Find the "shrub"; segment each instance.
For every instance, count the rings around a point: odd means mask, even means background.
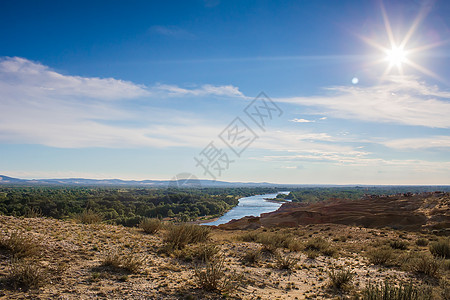
[[[9,272],[8,280],[14,289],[21,288],[25,290],[31,289],[38,288],[42,286],[46,283],[47,279],[47,273],[45,269],[39,266],[36,262],[24,261],[23,260],[19,261],[13,260],[10,265]]]
[[[258,249],[254,250],[248,250],[244,255],[242,260],[244,264],[250,265],[254,265],[258,263],[261,259],[261,249]]]
[[[394,241],[390,241],[389,244],[392,249],[406,250],[408,247],[408,243],[406,241],[396,240],[392,240]]]
[[[316,257],[320,253],[326,256],[334,256],[337,252],[336,248],[331,247],[329,242],[322,238],[318,237],[307,242],[304,248],[305,253],[309,256],[311,255]]]
[[[145,218],[139,223],[139,227],[146,233],[152,234],[155,233],[161,229],[162,225],[161,221],[159,219],[155,218]]]
[[[414,286],[411,282],[406,284],[405,283],[401,283],[397,286],[387,281],[383,283],[374,285],[370,283],[362,292],[362,300],[426,300],[431,299],[431,293],[430,289],[418,288]]]
[[[429,248],[431,253],[436,257],[449,258],[450,258],[450,238],[444,238],[440,239],[436,242],[431,243]]]
[[[409,267],[410,271],[412,271],[418,273],[424,274],[431,277],[437,277],[440,264],[436,259],[428,255],[421,254],[414,257],[410,260]]]
[[[290,270],[294,269],[294,268],[298,262],[298,260],[296,257],[282,254],[283,253],[277,253],[275,256],[276,267],[279,269],[284,270]]]
[[[420,238],[416,240],[416,245],[421,246],[427,246],[429,243],[428,239],[422,238]]]
[[[193,247],[186,247],[180,250],[175,250],[174,253],[177,258],[189,262],[195,260],[205,262],[211,260],[220,252],[220,248],[216,245],[203,244]]]
[[[228,275],[225,272],[225,267],[224,265],[225,261],[224,257],[219,257],[217,258],[206,262],[206,266],[201,270],[197,268],[195,270],[195,277],[199,286],[203,289],[209,291],[213,291],[228,292],[232,290],[237,288],[239,283],[241,282],[242,276],[239,276],[235,273]]]
[[[393,256],[394,254],[392,248],[382,247],[384,248],[373,249],[369,251],[368,250],[367,256],[368,258],[370,263],[377,265],[390,265],[392,262]]]
[[[76,216],[77,221],[83,224],[96,224],[101,222],[102,220],[102,216],[96,213],[91,210],[87,209],[88,210],[85,210],[81,213]]]
[[[0,240],[0,248],[4,249],[8,251],[16,258],[21,258],[35,256],[40,254],[42,250],[42,246],[35,240],[27,236],[22,233],[16,231],[11,233],[12,234],[8,237],[3,236]]]
[[[331,287],[340,291],[349,289],[351,285],[351,283],[354,277],[354,273],[349,269],[336,270],[335,268],[332,268],[331,271],[328,271],[328,275],[330,280],[329,285]]]
[[[144,260],[130,253],[126,254],[121,254],[116,250],[112,250],[107,252],[103,261],[102,266],[112,267],[116,269],[122,269],[132,273],[137,273],[143,264]]]
[[[205,242],[208,240],[211,230],[209,227],[182,223],[184,224],[178,225],[170,225],[165,236],[164,241],[167,247],[174,250],[180,249],[184,248],[187,244],[192,244],[196,243]]]

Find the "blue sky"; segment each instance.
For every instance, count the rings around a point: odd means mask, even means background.
[[[446,1],[206,1],[1,1],[0,9],[0,174],[24,178],[61,178],[74,177],[140,179],[169,179],[180,173],[191,173],[200,178],[220,180],[306,184],[450,184],[450,178],[450,43],[450,3]]]

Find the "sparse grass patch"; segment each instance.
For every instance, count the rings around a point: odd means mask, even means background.
[[[139,223],[139,227],[146,233],[151,234],[155,233],[161,229],[162,225],[161,221],[159,219],[155,218],[145,218]]]
[[[3,236],[0,240],[0,248],[6,250],[12,254],[16,258],[21,258],[35,256],[39,255],[42,251],[42,247],[40,243],[39,243],[34,239],[20,232],[14,231],[8,236]]]
[[[199,244],[201,245],[196,245],[192,247],[184,247],[183,249],[175,250],[174,253],[175,257],[184,261],[189,262],[196,260],[204,262],[211,260],[220,252],[220,248],[216,245],[206,244]]]
[[[401,283],[398,285],[393,284],[388,281],[383,282],[385,283],[375,284],[368,283],[370,284],[362,291],[362,300],[425,300],[432,299],[432,294],[430,288],[419,288],[415,286],[411,283]]]
[[[144,263],[144,259],[141,258],[132,253],[122,254],[116,250],[112,250],[107,252],[103,261],[102,266],[112,267],[116,269],[122,269],[131,273],[137,273]]]
[[[437,241],[430,244],[429,248],[431,253],[436,257],[447,258],[445,259],[450,258],[450,238],[446,237],[448,238],[442,238]]]
[[[84,224],[97,224],[101,222],[102,222],[103,217],[99,214],[89,209],[85,210],[76,216],[76,220],[81,223]]]
[[[278,269],[284,270],[288,270],[290,271],[294,269],[298,262],[298,260],[296,257],[289,255],[283,254],[285,253],[278,252],[275,256],[275,264]]]
[[[367,256],[369,260],[370,263],[377,265],[382,265],[387,266],[391,265],[392,262],[394,257],[394,253],[392,249],[392,248],[387,247],[383,247],[381,248],[374,248],[370,250],[367,252]]]
[[[389,245],[392,249],[405,250],[408,248],[408,243],[406,241],[398,240],[393,240],[389,242]]]
[[[196,268],[194,274],[199,287],[207,291],[231,292],[236,289],[242,281],[242,276],[238,275],[235,273],[226,275],[225,270],[225,257],[216,257],[215,259],[206,262],[206,266],[202,269]]]
[[[14,289],[23,289],[25,290],[38,288],[45,285],[48,277],[47,271],[43,267],[39,266],[36,261],[12,260],[9,269],[8,281]]]
[[[440,262],[436,259],[428,255],[421,253],[423,254],[417,254],[410,260],[408,264],[408,268],[410,271],[426,275],[432,277],[438,277],[438,273],[440,265]]]
[[[416,240],[416,245],[420,246],[424,247],[422,246],[427,246],[429,243],[428,239],[422,238],[420,238]]]
[[[208,240],[211,230],[209,227],[182,223],[184,224],[178,225],[172,225],[168,226],[166,234],[164,240],[168,249],[174,250],[178,250],[184,248],[187,244],[191,244],[205,242]]]
[[[337,254],[337,250],[335,248],[331,247],[330,243],[324,239],[319,237],[317,237],[307,242],[304,247],[304,251],[308,256],[316,256],[310,258],[314,258],[318,255],[315,254],[320,254],[320,253],[326,256],[334,256]]]
[[[342,269],[338,270],[335,268],[333,266],[331,270],[327,272],[330,280],[329,285],[330,287],[340,291],[349,290],[351,287],[352,281],[354,277],[354,273],[349,269]]]
[[[262,252],[261,254],[261,249],[255,249],[257,250],[251,249],[244,254],[244,255],[242,259],[242,262],[247,265],[256,265],[261,260]]]

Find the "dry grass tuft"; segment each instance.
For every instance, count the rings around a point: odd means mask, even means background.
[[[278,269],[283,270],[288,270],[290,271],[294,269],[298,262],[298,260],[296,257],[288,255],[278,252],[275,256],[275,264]]]
[[[437,241],[430,244],[430,251],[435,257],[446,258],[450,258],[450,238],[448,237],[446,238],[442,238]]]
[[[242,276],[238,275],[235,273],[229,274],[227,275],[225,271],[225,257],[217,257],[211,261],[207,261],[205,267],[201,269],[197,268],[195,270],[195,277],[197,281],[198,286],[203,289],[207,291],[230,292],[237,289],[242,283]]]
[[[337,269],[332,267],[332,269],[328,272],[329,280],[330,278],[329,285],[330,287],[340,291],[349,290],[351,287],[352,281],[355,275],[350,269],[346,269],[336,270]]]
[[[139,227],[146,233],[151,234],[155,233],[160,230],[162,226],[162,222],[159,219],[155,218],[145,218],[139,223]]]
[[[76,216],[76,220],[81,223],[84,224],[97,224],[101,222],[102,222],[103,217],[99,214],[94,212],[94,211],[88,209],[86,210]]]
[[[0,248],[6,250],[12,254],[16,258],[22,258],[36,256],[42,252],[42,248],[41,244],[34,239],[28,236],[21,232],[13,231],[10,236],[3,236],[0,240]]]
[[[370,263],[377,265],[382,265],[387,266],[391,265],[392,262],[394,257],[394,253],[391,247],[383,247],[381,248],[374,248],[368,251],[367,256],[369,260]]]
[[[101,266],[113,267],[112,268],[125,270],[131,273],[138,273],[138,272],[144,263],[144,259],[137,256],[131,253],[123,254],[116,250],[112,250],[107,252]]]
[[[388,281],[383,282],[385,283],[375,284],[375,285],[370,283],[362,292],[362,300],[432,300],[432,294],[429,288],[419,288],[415,286],[411,283],[401,283],[397,285],[393,284]]]
[[[45,269],[38,265],[36,261],[13,260],[10,265],[8,278],[8,281],[14,289],[23,289],[25,290],[38,288],[45,285],[47,281],[48,275]]]
[[[172,224],[168,226],[166,234],[164,238],[164,242],[166,243],[166,247],[171,250],[178,250],[184,248],[188,244],[203,243],[207,241],[212,230],[209,227],[182,223],[184,224],[178,225],[174,225]]]

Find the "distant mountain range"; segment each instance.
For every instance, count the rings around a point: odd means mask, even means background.
[[[159,187],[241,187],[239,186],[248,187],[262,187],[283,186],[283,185],[267,183],[237,182],[231,182],[207,180],[189,179],[167,180],[144,180],[140,181],[134,180],[106,179],[92,179],[78,178],[56,179],[24,179],[14,178],[2,175],[0,175],[0,185],[57,185],[80,186],[126,186]]]

